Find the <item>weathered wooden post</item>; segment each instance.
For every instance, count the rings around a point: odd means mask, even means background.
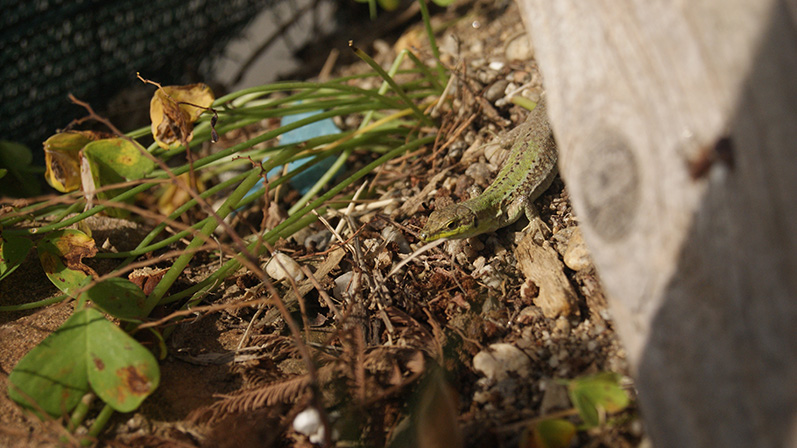
[[[656,447],[797,447],[797,130],[797,0],[743,0],[645,1],[519,0],[543,76],[551,121],[560,150],[560,168],[608,295],[616,324],[634,369],[645,419]]]

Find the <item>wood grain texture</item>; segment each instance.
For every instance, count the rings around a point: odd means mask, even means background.
[[[774,447],[797,445],[797,199],[797,1],[761,0],[634,1],[518,0],[546,86],[549,114],[560,151],[560,172],[568,187],[586,239],[608,293],[615,323],[635,369],[642,408],[656,447]]]

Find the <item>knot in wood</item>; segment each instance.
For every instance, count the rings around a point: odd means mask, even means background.
[[[583,198],[586,212],[585,223],[593,228],[596,234],[608,242],[615,242],[625,238],[632,226],[640,204],[640,180],[639,165],[635,155],[623,136],[615,132],[604,129],[596,133],[586,148],[578,177],[583,183]]]

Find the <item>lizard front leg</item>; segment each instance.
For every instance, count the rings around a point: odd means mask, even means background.
[[[528,225],[522,230],[525,232],[530,232],[533,240],[537,245],[542,245],[543,241],[551,235],[551,230],[547,224],[542,219],[536,206],[529,200],[523,200],[523,209],[528,220]]]

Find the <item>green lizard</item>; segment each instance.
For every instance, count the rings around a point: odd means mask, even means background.
[[[557,152],[546,112],[545,101],[541,100],[523,124],[509,134],[512,144],[510,155],[494,181],[481,195],[458,204],[454,204],[432,213],[420,234],[421,240],[428,242],[443,238],[466,238],[493,231],[513,223],[525,212],[531,225],[539,218],[532,202],[549,187],[556,174]]]

